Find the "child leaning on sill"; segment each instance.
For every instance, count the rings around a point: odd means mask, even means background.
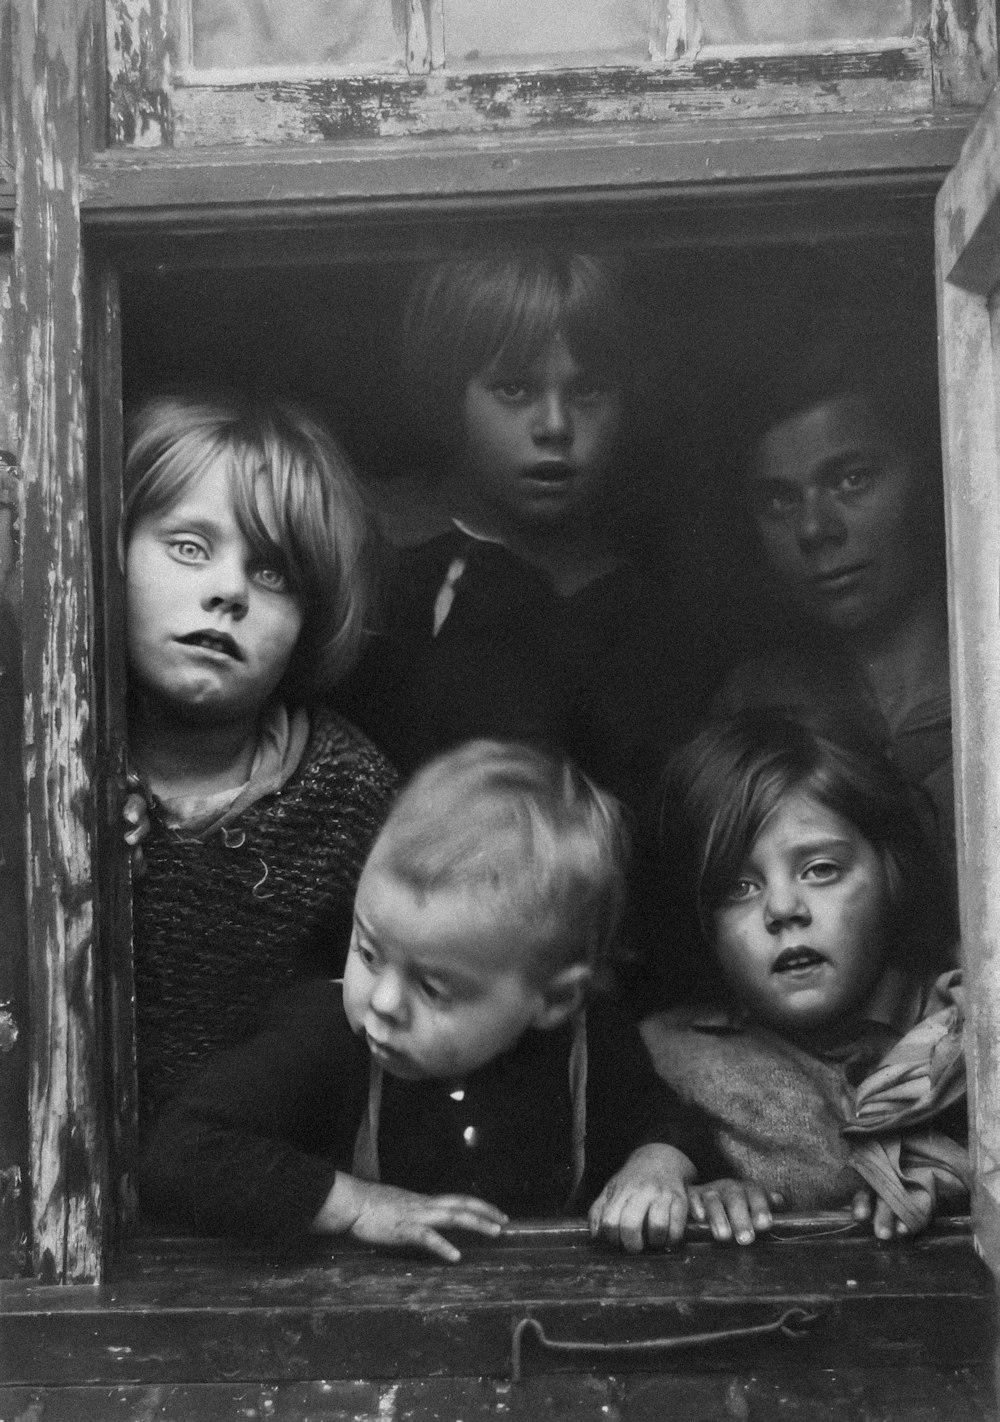
[[[640,1027],[658,1073],[686,1105],[705,1113],[711,1123],[719,1180],[692,1189],[693,1211],[724,1238],[731,1223],[740,1243],[772,1223],[768,1200],[801,1209],[851,1204],[856,1219],[871,1219],[878,1238],[915,1234],[927,1226],[940,1203],[960,1201],[968,1194],[961,973],[940,970],[950,957],[933,928],[941,878],[905,781],[888,760],[844,727],[797,721],[782,712],[750,711],[710,724],[670,763],[663,815],[664,870],[693,885],[695,906],[722,991],[712,1003],[656,1013]]]
[[[446,753],[418,772],[394,806],[365,866],[356,897],[353,939],[343,980],[312,984],[286,997],[263,1034],[216,1060],[163,1112],[140,1172],[143,1207],[167,1229],[257,1237],[311,1232],[340,1234],[384,1246],[415,1246],[451,1262],[460,1252],[441,1231],[456,1228],[492,1237],[510,1215],[542,1216],[589,1209],[591,1233],[632,1251],[681,1240],[695,1167],[685,1150],[698,1140],[651,1069],[636,1031],[597,989],[618,939],[628,853],[618,806],[568,761],[517,744],[477,741]]]

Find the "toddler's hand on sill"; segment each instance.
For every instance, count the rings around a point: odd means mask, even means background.
[[[690,1185],[688,1192],[691,1214],[700,1223],[708,1223],[714,1240],[727,1243],[734,1238],[739,1245],[751,1244],[759,1233],[769,1231],[773,1223],[772,1210],[781,1208],[784,1203],[781,1196],[774,1192],[767,1192],[752,1182],[728,1179]]]
[[[865,1187],[856,1191],[852,1204],[852,1215],[855,1220],[861,1222],[871,1221],[875,1238],[886,1241],[896,1238],[907,1238],[919,1233],[928,1227],[933,1216],[934,1206],[930,1193],[926,1195],[926,1210],[922,1212],[923,1216],[917,1228],[910,1227],[896,1216],[888,1203],[876,1195],[873,1190]],[[914,1197],[910,1196],[910,1203],[914,1204]]]
[[[413,1247],[424,1250],[449,1262],[457,1262],[461,1257],[460,1251],[440,1233],[440,1229],[455,1228],[495,1237],[508,1217],[494,1206],[475,1197],[460,1195],[427,1196],[395,1187],[364,1181],[339,1172],[331,1191],[313,1221],[312,1231],[323,1233],[345,1233],[360,1241],[393,1248]]]
[[[661,1247],[682,1242],[688,1211],[687,1184],[695,1174],[694,1166],[682,1152],[666,1144],[651,1144],[639,1148],[609,1181],[591,1207],[588,1217],[591,1235],[622,1247],[629,1252],[640,1253],[644,1246]]]

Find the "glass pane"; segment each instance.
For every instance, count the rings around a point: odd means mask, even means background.
[[[379,63],[403,66],[404,35],[394,27],[392,0],[191,0],[194,59],[196,68],[226,68],[297,64],[365,65]]]
[[[539,4],[539,0],[506,0],[502,5],[493,0],[445,0],[445,34],[446,62],[450,68],[503,66],[544,59],[548,64],[597,62],[640,63],[648,58],[650,0],[558,0],[553,4]]]
[[[913,0],[697,0],[697,14],[702,28],[702,42],[708,44],[729,44],[775,42],[798,43],[806,41],[829,42],[840,40],[886,38],[910,35],[913,30]]]

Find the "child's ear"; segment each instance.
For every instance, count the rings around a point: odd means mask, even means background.
[[[592,975],[592,970],[588,965],[580,963],[571,965],[557,972],[539,991],[539,1003],[534,1024],[539,1030],[548,1030],[559,1026],[575,1014],[582,1006],[586,989]]]

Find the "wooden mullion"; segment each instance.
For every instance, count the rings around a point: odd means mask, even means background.
[[[35,1272],[49,1280],[93,1280],[100,1274],[103,1211],[107,1198],[103,1084],[97,1033],[94,880],[95,805],[90,775],[95,761],[94,688],[89,646],[93,607],[84,450],[82,270],[79,218],[80,56],[89,52],[85,34],[92,15],[69,0],[38,7],[30,0],[13,0],[13,131],[18,193],[14,255],[14,291],[23,368],[20,408],[20,460],[24,490],[21,561],[24,626],[24,770],[26,813],[28,990],[30,1017],[29,1095],[32,1251]]]
[[[1000,1273],[1000,1214],[998,1210],[997,1163],[1000,1158],[1000,794],[1000,647],[996,633],[1000,580],[1000,474],[998,386],[1000,339],[997,316],[991,317],[992,284],[1000,241],[1000,96],[994,95],[969,138],[961,159],[939,193],[937,213],[938,308],[948,547],[951,668],[961,922],[969,1017],[967,1035],[973,1154],[980,1186],[975,1197],[979,1243],[995,1273]],[[992,238],[994,263],[986,259]]]
[[[434,70],[443,68],[446,63],[446,19],[445,8],[446,0],[426,0],[426,9],[430,41],[430,68]]]
[[[108,103],[105,7],[104,0],[78,0],[80,7],[80,115],[79,134],[81,163],[87,163],[93,154],[107,147],[108,131]]]
[[[12,232],[14,213],[11,60],[11,10],[0,0],[0,749],[0,988],[0,1278],[22,1273],[26,1267],[28,1230],[27,1017],[27,970],[24,922],[24,833],[23,788],[19,753],[22,706],[18,572],[16,542],[20,520],[20,481],[17,467],[21,380],[18,357],[17,322],[14,307]]]
[[[649,45],[650,57],[653,62],[667,62],[680,58],[688,49],[688,19],[690,6],[687,0],[650,0],[650,36]]]
[[[17,461],[20,381],[16,327],[13,303],[13,262],[9,245],[0,245],[0,749],[0,974],[0,1278],[23,1273],[27,1264],[28,1210],[27,1048],[28,1044],[27,972],[24,915],[24,809],[20,757],[22,696],[17,541],[20,519],[20,481]]]
[[[124,586],[118,546],[122,503],[123,437],[120,288],[117,269],[103,257],[86,262],[86,369],[89,495],[94,565],[95,620],[93,642],[98,747],[96,851],[100,868],[96,881],[98,935],[100,1039],[107,1065],[110,1158],[107,1169],[113,1196],[106,1211],[105,1256],[109,1254],[133,1211],[135,1154],[138,1122],[130,875],[121,835],[127,756]]]
[[[977,107],[985,103],[997,79],[997,8],[995,0],[932,0],[930,22],[933,90],[935,108],[967,106]]]
[[[409,74],[418,74],[425,73],[431,68],[431,47],[430,28],[425,10],[424,0],[406,0],[406,69]]]
[[[170,86],[171,64],[171,24],[168,0],[104,0],[106,20],[105,43],[107,84],[108,138],[111,143],[144,147],[171,144],[173,119]],[[182,40],[190,44],[190,31],[182,29]]]

